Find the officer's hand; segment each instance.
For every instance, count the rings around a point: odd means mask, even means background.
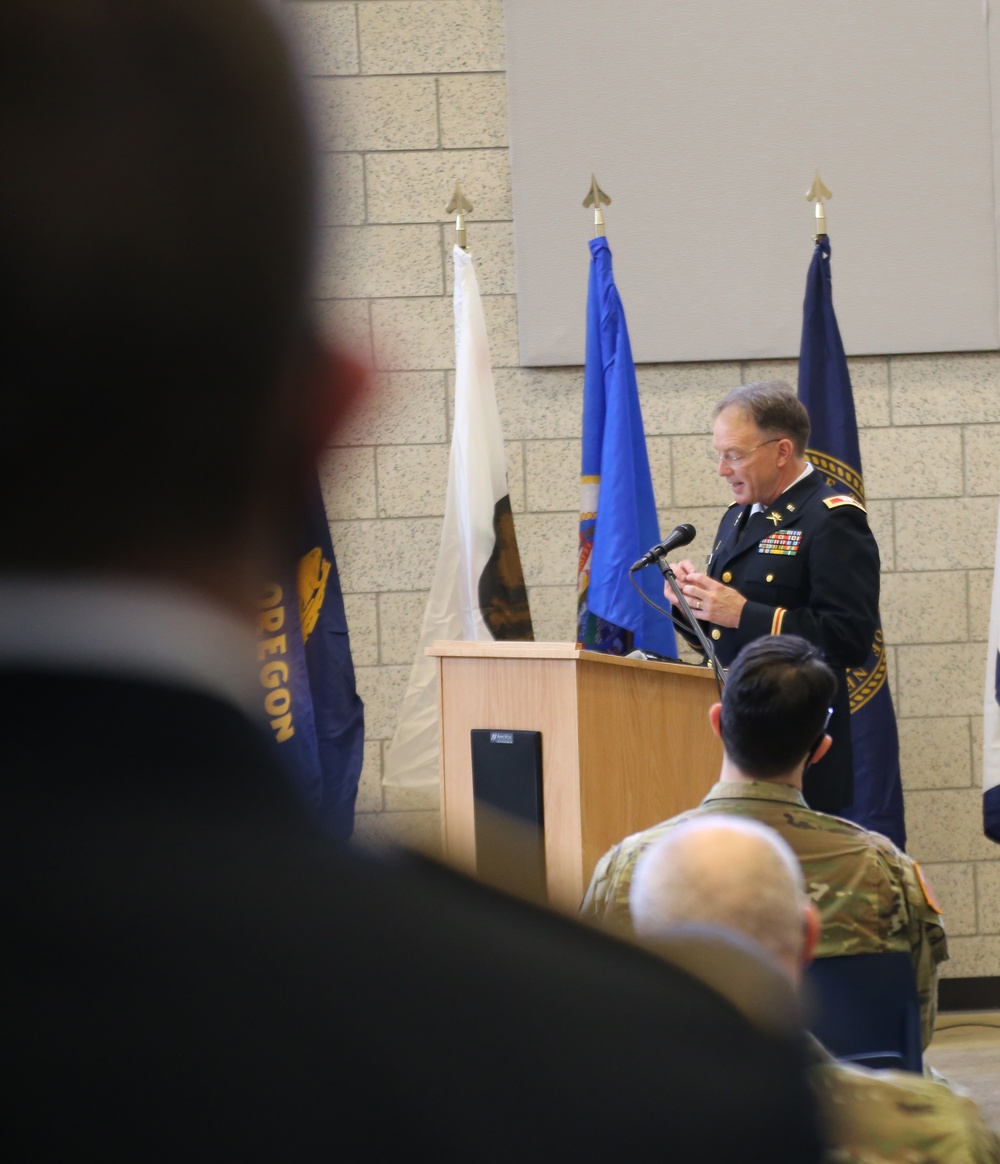
[[[670,565],[678,584],[683,589],[685,583],[688,579],[696,570],[694,563],[689,560],[685,560]],[[669,600],[672,605],[677,605],[677,600],[669,584],[665,580],[664,585],[664,595]]]
[[[687,574],[682,589],[696,618],[720,626],[734,628],[738,626],[743,608],[747,600],[733,588],[719,583],[705,574],[692,571]]]

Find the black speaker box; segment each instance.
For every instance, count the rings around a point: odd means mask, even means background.
[[[472,729],[471,738],[477,867],[478,876],[492,883],[532,897],[545,898],[545,867],[541,732],[498,729]]]

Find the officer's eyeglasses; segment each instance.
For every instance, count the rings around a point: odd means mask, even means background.
[[[772,438],[746,451],[727,450],[720,453],[713,448],[706,450],[706,458],[715,466],[724,463],[731,467],[737,466],[759,448],[769,444],[774,443],[784,438]]]

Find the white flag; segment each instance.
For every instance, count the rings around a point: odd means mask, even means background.
[[[438,561],[424,616],[421,636],[394,737],[386,759],[385,785],[411,786],[435,783],[439,776],[439,729],[435,659],[425,655],[425,648],[437,640],[529,639],[533,636],[508,495],[505,455],[481,299],[471,256],[456,245],[454,249],[454,305],[456,332],[455,412],[444,519]]]
[[[983,820],[985,835],[1000,843],[1000,652],[1000,568],[1000,526],[998,534],[995,564],[985,683],[984,706],[983,779]]]

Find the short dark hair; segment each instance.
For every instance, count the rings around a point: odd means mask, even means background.
[[[261,496],[261,479],[279,475],[276,431],[293,430],[303,405],[288,385],[288,365],[313,348],[308,303],[312,245],[313,161],[299,87],[285,42],[273,20],[255,0],[4,0],[0,7],[0,397],[4,414],[0,490],[6,499],[0,566],[43,569],[94,568],[179,546],[218,546],[246,516],[247,498]]]
[[[828,711],[836,692],[836,677],[817,648],[798,636],[784,634],[757,639],[743,648],[730,668],[722,699],[721,736],[728,757],[744,774],[765,779],[787,774],[803,760],[820,739]]]
[[[740,409],[754,422],[761,431],[771,436],[787,437],[792,440],[797,455],[802,457],[807,446],[811,428],[808,413],[787,382],[778,380],[744,384],[733,389],[715,406],[713,419],[726,409],[732,407]]]

